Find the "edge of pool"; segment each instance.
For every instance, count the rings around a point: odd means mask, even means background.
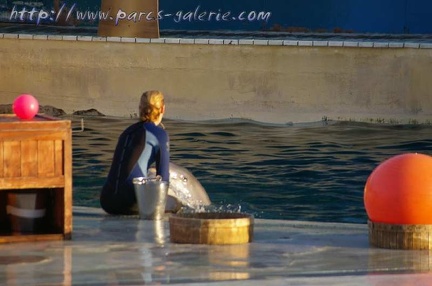
[[[105,285],[110,284],[133,285],[145,284],[208,285],[367,285],[426,285],[432,280],[429,251],[410,251],[381,249],[370,246],[368,240],[368,226],[363,224],[329,223],[254,219],[254,240],[249,244],[227,245],[176,244],[169,241],[169,220],[151,221],[139,220],[137,216],[108,216],[101,209],[75,206],[73,210],[73,231],[71,240],[45,242],[0,244],[0,263],[4,266],[0,272],[0,280],[7,284],[80,285]]]

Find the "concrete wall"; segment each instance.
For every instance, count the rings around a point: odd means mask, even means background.
[[[161,89],[167,96],[167,117],[175,119],[198,120],[228,118],[243,118],[276,123],[319,121],[323,118],[368,121],[410,122],[430,122],[432,110],[432,48],[415,44],[385,44],[378,47],[367,47],[366,43],[270,41],[235,41],[231,44],[218,40],[211,41],[186,39],[182,40],[168,39],[143,40],[138,44],[135,39],[122,39],[129,42],[120,42],[120,38],[110,38],[58,36],[4,35],[0,39],[0,103],[12,103],[15,97],[22,93],[30,93],[37,97],[41,105],[51,105],[63,109],[68,113],[79,110],[94,108],[107,115],[130,117],[136,115],[139,97],[143,91],[150,89]]]

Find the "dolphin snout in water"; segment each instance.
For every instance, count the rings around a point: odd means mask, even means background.
[[[210,200],[207,193],[204,188],[194,175],[185,168],[170,162],[169,166],[170,170],[170,179],[167,202],[166,211],[175,211],[179,210],[182,206],[186,206],[195,209],[199,208],[201,206],[207,206],[211,204]],[[154,176],[156,172],[154,168],[149,170],[149,177]]]

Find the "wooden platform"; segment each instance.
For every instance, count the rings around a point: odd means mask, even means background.
[[[70,239],[72,231],[72,154],[71,121],[53,118],[48,116],[38,115],[33,120],[21,120],[13,114],[0,115],[0,243],[45,240]],[[7,206],[11,204],[11,194],[17,195],[21,193],[34,193],[42,195],[46,198],[45,204],[46,212],[43,218],[43,226],[33,233],[21,233],[11,229],[11,221],[18,218],[6,212]]]
[[[377,223],[368,221],[369,231],[369,241],[371,245],[382,248],[393,249],[418,250],[425,250],[432,249],[432,225],[413,225],[391,224]]]

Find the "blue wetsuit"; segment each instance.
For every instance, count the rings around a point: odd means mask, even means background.
[[[138,122],[128,127],[120,136],[115,151],[111,167],[106,181],[101,191],[100,200],[101,206],[107,213],[114,214],[133,214],[137,213],[136,200],[134,188],[132,181],[134,177],[147,177],[148,170],[153,163],[156,163],[156,173],[161,176],[163,181],[169,182],[169,137],[165,130],[151,122]]]

